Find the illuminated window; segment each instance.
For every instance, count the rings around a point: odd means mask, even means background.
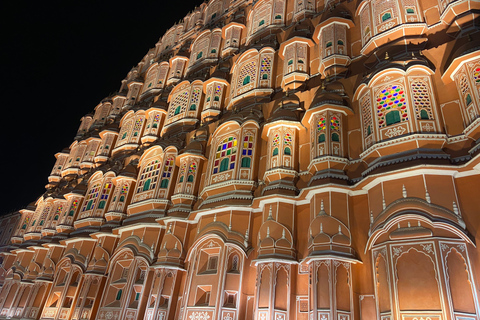
[[[159,160],[154,160],[145,166],[140,176],[138,185],[137,189],[137,193],[154,189],[158,180],[158,176],[160,172],[160,164]]]
[[[213,173],[214,174],[225,171],[231,169],[235,167],[236,156],[237,152],[237,139],[233,137],[230,137],[223,140],[219,145],[215,154]]]

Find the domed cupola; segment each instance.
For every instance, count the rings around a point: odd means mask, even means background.
[[[299,120],[300,102],[299,98],[295,95],[290,95],[283,98],[277,102],[271,116],[263,127],[262,138],[267,141],[268,148],[267,155],[267,169],[263,178],[267,186],[263,189],[262,193],[266,195],[276,193],[295,195],[298,190],[295,186],[295,181],[298,176],[299,136],[299,131],[303,128]]]
[[[345,139],[346,131],[345,124],[348,115],[353,115],[353,111],[348,105],[347,101],[348,97],[345,93],[344,87],[339,81],[335,81],[322,86],[318,89],[312,102],[308,108],[301,122],[310,128],[310,132],[311,150],[310,148],[311,160],[308,169],[312,177],[309,183],[312,184],[315,180],[324,179],[335,179],[346,180],[347,178],[343,170],[346,163],[346,146]]]

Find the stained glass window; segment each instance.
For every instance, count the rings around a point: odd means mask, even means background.
[[[160,120],[160,114],[156,114],[153,120],[153,122],[152,127],[154,128],[158,128],[158,127]]]
[[[155,188],[156,184],[158,181],[158,177],[160,170],[159,168],[161,164],[159,160],[154,160],[147,164],[141,173],[137,189],[137,193],[139,193],[143,191],[147,191]],[[148,180],[148,185],[147,183]]]
[[[104,208],[112,189],[112,184],[111,182],[107,182],[104,187],[100,198],[99,209],[103,209]]]
[[[377,112],[378,124],[380,128],[387,127],[386,117],[385,119],[386,114],[392,110],[398,110],[400,117],[400,121],[404,121],[408,120],[408,114],[407,109],[405,92],[400,85],[389,85],[380,90],[380,91],[377,95]]]
[[[432,105],[429,91],[428,84],[421,80],[417,80],[411,83],[411,87],[412,91],[413,101],[417,118],[422,119],[433,119],[433,115],[431,105]]]
[[[237,88],[239,88],[251,82],[255,82],[256,76],[256,69],[257,69],[255,61],[250,61],[243,66],[239,73],[237,83]],[[248,76],[248,82],[245,83],[245,78],[246,80]]]
[[[480,85],[480,67],[476,67],[473,72],[473,79],[476,85]]]
[[[125,200],[126,195],[127,197],[129,187],[127,186],[129,185],[125,184],[122,187],[122,188],[120,192],[120,196],[119,200],[120,202],[124,202]]]
[[[292,145],[292,137],[288,132],[286,135],[285,133],[284,140],[284,145]]]
[[[76,212],[78,205],[79,201],[78,200],[74,200],[71,205],[68,216],[74,216],[75,211]]]
[[[271,72],[272,62],[272,60],[270,56],[267,56],[262,58],[260,72],[262,79],[267,79]]]
[[[161,188],[167,188],[168,186],[168,182],[171,177],[173,173],[173,169],[175,164],[174,159],[173,157],[168,157],[165,162],[162,174],[162,177]]]
[[[187,164],[185,163],[181,166],[179,175],[180,177],[180,181],[178,182],[182,182],[184,181],[184,177],[186,172]]]
[[[320,132],[324,131],[326,128],[326,118],[322,116],[318,122],[317,127],[317,131]]]
[[[274,137],[273,141],[273,145],[274,147],[279,145],[280,141],[280,137],[277,133]]]
[[[330,127],[332,131],[339,131],[340,129],[340,121],[338,117],[336,116],[332,116],[330,120]]]
[[[195,162],[192,162],[189,167],[189,174],[195,174],[197,169],[197,166]]]
[[[215,174],[225,170],[234,169],[235,165],[237,149],[237,139],[233,137],[230,137],[223,140],[218,146],[215,156],[213,174]],[[225,168],[226,163],[229,166]],[[222,162],[223,166],[220,166]],[[227,159],[227,161],[223,160]]]
[[[82,212],[88,210],[92,209],[93,204],[95,200],[99,195],[100,191],[100,184],[98,183],[91,187],[91,188],[88,193],[83,207]]]
[[[135,124],[133,131],[133,136],[138,136],[140,130],[141,130],[143,122],[143,118],[137,118]]]
[[[253,136],[249,135],[244,137],[243,147],[242,150],[242,154],[243,156],[247,155],[248,156],[252,156],[253,150]]]

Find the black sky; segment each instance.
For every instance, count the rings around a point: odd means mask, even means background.
[[[3,184],[2,182],[0,215],[23,208],[42,194],[49,174],[55,161],[54,154],[71,144],[83,115],[93,110],[100,100],[119,89],[121,81],[132,67],[136,65],[165,32],[203,0],[154,1],[140,0],[127,2],[102,0],[92,1],[79,1],[73,0],[61,2],[12,0],[0,2],[0,55],[3,72],[0,105],[2,116],[0,152]]]

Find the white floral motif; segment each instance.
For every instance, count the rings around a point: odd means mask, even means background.
[[[390,138],[401,135],[407,130],[403,127],[394,127],[396,128],[391,128],[384,134]]]
[[[423,125],[422,128],[425,131],[433,131],[434,127],[435,126],[433,126],[429,123],[427,123]]]
[[[218,175],[213,178],[213,180],[216,184],[216,182],[228,180],[230,178],[230,174],[220,174],[222,175]]]
[[[233,320],[233,319],[230,314],[231,313],[227,313],[223,318],[223,320]]]
[[[430,253],[428,254],[433,254],[432,245],[433,244],[421,244],[421,246],[425,252]]]
[[[401,247],[393,247],[393,257],[395,257],[399,255],[400,255],[400,252],[401,254],[403,250],[403,246],[399,246]]]
[[[446,244],[442,243],[440,245],[441,250],[444,251],[448,249],[449,248]]]
[[[210,319],[210,315],[206,312],[193,312],[189,317],[189,319],[194,320],[205,320]]]

